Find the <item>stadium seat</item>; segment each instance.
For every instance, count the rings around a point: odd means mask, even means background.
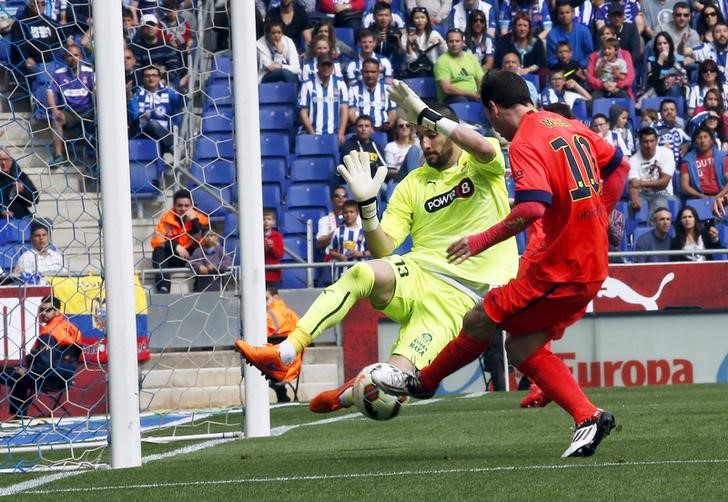
[[[572,113],[575,119],[579,120],[585,123],[589,121],[587,110],[586,101],[582,99],[576,99],[572,108]]]
[[[329,185],[321,183],[319,184],[309,183],[311,184],[303,184],[293,185],[289,188],[286,203],[289,208],[319,208],[326,211],[330,200],[330,192]]]
[[[372,134],[371,139],[379,146],[383,148],[387,145],[388,141],[388,137],[386,132],[382,131],[374,131]],[[384,152],[382,149],[382,155]]]
[[[305,268],[296,268],[294,269],[283,269],[281,289],[296,289],[307,288],[307,273]]]
[[[288,132],[293,128],[294,122],[294,108],[290,106],[274,105],[264,105],[259,108],[260,131],[265,131],[276,130]]]
[[[342,27],[335,27],[335,35],[337,39],[352,48],[356,48],[356,43],[354,30],[352,28]]]
[[[159,155],[156,141],[149,139],[129,139],[129,160],[141,162],[154,160],[160,157]]]
[[[644,225],[649,224],[650,217],[648,204],[643,199],[640,209],[637,211],[633,211],[634,214],[631,215],[631,219],[638,225]]]
[[[224,114],[217,114],[215,115],[211,115],[203,116],[201,130],[203,134],[212,133],[226,133],[233,134],[234,124],[232,116],[227,116]]]
[[[474,101],[471,102],[453,103],[449,105],[461,120],[475,124],[482,124],[484,117],[484,109],[482,104]]]
[[[5,272],[6,273],[10,273],[15,266],[21,254],[28,249],[23,244],[15,243],[11,243],[0,246],[0,265]]]
[[[686,199],[686,206],[690,206],[694,208],[697,212],[699,219],[702,220],[714,219],[715,217],[712,213],[712,207],[715,200],[714,198],[709,198],[705,199]]]
[[[418,96],[424,100],[435,100],[437,96],[436,89],[436,81],[434,77],[423,77],[419,78],[414,78],[402,79]]]
[[[205,111],[216,107],[231,109],[234,107],[234,101],[230,87],[227,85],[221,85],[217,84],[208,86],[206,93],[208,97],[204,105]]]
[[[717,227],[718,228],[720,241],[723,248],[728,248],[728,225],[724,224],[718,224]],[[714,259],[728,260],[728,254],[722,254],[720,255],[716,255]]]
[[[223,141],[213,140],[205,137],[201,137],[197,139],[194,158],[198,161],[204,159],[211,159],[215,160],[220,159],[225,159],[232,160],[235,158],[234,151],[234,143],[232,139]]]
[[[441,24],[436,24],[431,27],[440,34],[443,38],[447,38],[447,27]]]
[[[526,74],[521,76],[528,81],[532,83],[536,89],[537,93],[540,93],[541,89],[540,79],[538,75],[536,74]]]
[[[201,186],[190,186],[189,188],[192,194],[194,206],[197,209],[208,215],[211,219],[222,219],[229,212],[222,205],[219,199],[212,195]],[[233,185],[228,187],[214,187],[213,190],[216,195],[219,195],[226,204],[232,205],[234,189]]]
[[[296,84],[284,82],[276,82],[274,83],[265,83],[259,84],[259,105],[283,104],[294,105],[297,103],[298,91]]]
[[[237,237],[239,236],[238,227],[238,215],[234,213],[229,213],[224,216],[223,237],[226,238]]]
[[[263,184],[262,189],[262,199],[264,208],[268,208],[275,209],[277,213],[281,213],[279,209],[281,205],[281,196],[280,187],[276,184]]]
[[[0,221],[0,234],[2,235],[1,239],[3,243],[22,243],[30,241],[31,232],[30,228],[33,220],[30,216],[18,219],[8,219]]]
[[[525,232],[526,231],[518,233],[515,237],[516,237],[517,249],[519,254],[523,254],[525,252],[527,241],[527,237]]]
[[[231,185],[235,180],[235,167],[232,161],[224,159],[216,159],[211,162],[207,163],[192,162],[190,169],[191,174],[199,180],[206,184],[219,185]]]
[[[310,182],[308,181],[328,183],[333,179],[336,173],[335,168],[335,164],[332,158],[328,157],[305,157],[296,159],[291,166],[291,179],[292,183]]]
[[[297,261],[296,256],[306,261],[307,261],[307,241],[305,236],[284,236],[284,247],[286,250],[286,256],[289,257],[295,261]],[[295,253],[296,257],[290,254]]]
[[[149,199],[156,198],[161,195],[160,186],[160,173],[156,163],[130,162],[130,190],[134,199],[140,199],[144,198]]]
[[[327,213],[320,209],[295,209],[286,211],[282,216],[282,221],[280,221],[278,226],[285,235],[306,234],[307,230],[307,220],[312,220],[314,236],[317,230],[318,220]]]
[[[277,184],[280,188],[281,192],[284,191],[287,185],[287,164],[284,158],[275,158],[265,157],[261,159],[262,167],[262,182],[266,184]]]
[[[633,128],[638,122],[636,121],[634,100],[627,98],[600,98],[592,101],[592,116],[601,113],[608,117],[609,117],[609,110],[611,106],[616,105],[622,106],[628,110],[629,119]]]
[[[283,157],[288,161],[290,150],[290,144],[288,134],[270,133],[260,133],[261,151],[261,155],[264,157]]]
[[[676,102],[677,110],[679,116],[684,117],[686,116],[685,109],[685,100],[681,97],[676,97],[664,96],[662,97],[655,97],[645,98],[641,100],[640,105],[640,110],[643,111],[648,109],[652,109],[659,112],[660,106],[662,102],[667,99],[671,99]]]
[[[295,152],[298,157],[305,156],[332,156],[337,160],[339,156],[339,146],[337,136],[328,134],[320,135],[316,135],[302,134],[296,136],[295,145]]]

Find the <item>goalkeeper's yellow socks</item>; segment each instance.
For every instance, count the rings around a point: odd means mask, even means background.
[[[344,273],[341,278],[321,293],[298,323],[295,329],[279,347],[279,352],[283,363],[287,364],[324,331],[340,322],[359,299],[369,297],[374,286],[375,276],[373,269],[365,263],[358,263]]]

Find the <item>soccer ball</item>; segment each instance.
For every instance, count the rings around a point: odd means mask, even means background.
[[[356,377],[353,387],[353,395],[355,404],[360,412],[369,418],[376,420],[388,420],[395,417],[399,414],[401,407],[407,400],[407,396],[402,396],[398,397],[387,394],[376,386],[372,380],[371,375],[372,371],[381,367],[382,363],[377,363],[364,367]]]

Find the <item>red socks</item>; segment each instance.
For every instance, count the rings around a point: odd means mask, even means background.
[[[518,368],[523,373],[533,380],[543,392],[572,416],[576,425],[592,417],[597,412],[597,408],[586,396],[563,361],[551,352],[542,347],[538,349],[525,360]]]
[[[446,346],[429,365],[422,369],[420,373],[419,379],[424,391],[434,391],[442,380],[449,375],[473,361],[486,349],[491,340],[478,340],[461,331],[457,337],[449,342]]]

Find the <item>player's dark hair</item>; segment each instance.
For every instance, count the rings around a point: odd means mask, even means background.
[[[488,108],[491,101],[500,107],[505,108],[511,108],[517,105],[523,105],[527,106],[531,104],[531,100],[529,91],[524,79],[515,73],[502,70],[492,70],[483,79],[480,90],[481,99],[485,107]]]
[[[176,203],[177,200],[184,198],[186,198],[192,201],[192,196],[190,191],[186,189],[180,189],[173,193],[173,203]]]
[[[426,101],[427,106],[444,117],[459,123],[460,120],[457,114],[452,108],[445,104],[440,103],[431,101]]]
[[[558,114],[565,118],[570,119],[574,119],[574,117],[570,107],[565,103],[556,102],[545,106],[544,105],[543,110]]]
[[[42,304],[51,303],[55,309],[60,311],[62,306],[61,300],[57,297],[52,295],[50,295],[43,298],[40,303],[42,306]]]
[[[638,132],[638,137],[640,140],[644,137],[649,136],[653,136],[657,137],[657,132],[654,127],[649,126],[645,126],[647,127],[642,127]]]

